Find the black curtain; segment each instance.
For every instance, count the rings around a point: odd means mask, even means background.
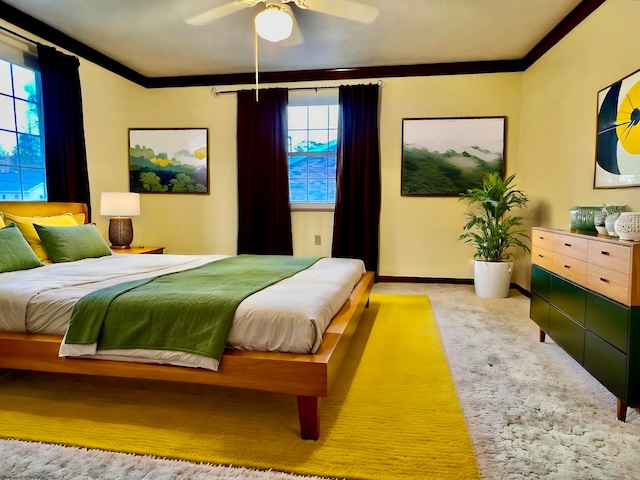
[[[289,191],[287,151],[287,115],[288,93],[287,89],[267,89],[259,91],[259,102],[255,97],[255,90],[242,91],[238,92],[237,136],[238,194],[238,253],[293,255]]]
[[[53,201],[86,203],[90,208],[90,195],[83,123],[82,99],[79,74],[79,58],[66,55],[50,47],[38,44],[38,58],[41,76],[44,126],[44,142],[48,200]]]
[[[357,85],[355,86],[341,86],[339,90],[339,120],[336,182],[337,182],[332,251],[332,257],[362,258],[368,271],[378,272],[379,242],[379,225],[381,202],[381,191],[378,113],[379,85]]]

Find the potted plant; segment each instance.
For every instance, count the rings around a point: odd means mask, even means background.
[[[475,245],[476,249],[474,256],[474,283],[476,295],[488,298],[507,298],[509,289],[514,260],[518,258],[517,251],[530,252],[529,246],[523,241],[530,240],[522,223],[523,217],[509,214],[513,208],[526,208],[529,198],[513,184],[515,173],[504,180],[499,173],[492,173],[484,177],[481,187],[467,190],[459,199],[468,203],[473,210],[465,214],[467,221],[463,228],[464,232],[458,239]]]

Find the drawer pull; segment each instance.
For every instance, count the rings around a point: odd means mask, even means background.
[[[601,251],[601,254],[604,255],[610,255],[610,253],[606,251]]]
[[[602,282],[609,283],[609,280],[605,278],[601,277],[600,278],[600,279]]]
[[[565,246],[569,247],[573,246],[569,243],[564,243]]]
[[[537,255],[541,258],[544,258],[544,255],[540,254]]]
[[[570,269],[571,267],[568,265],[564,265],[564,268]]]

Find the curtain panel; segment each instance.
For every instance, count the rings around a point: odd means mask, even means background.
[[[86,203],[90,209],[90,196],[83,121],[82,99],[80,83],[78,58],[64,54],[51,47],[38,44],[38,59],[41,73],[43,108],[45,153],[48,201],[53,201]]]
[[[339,110],[336,194],[332,250],[332,257],[346,257],[362,259],[368,271],[378,272],[379,246],[379,227],[381,203],[380,157],[379,146],[379,85],[356,85],[354,86],[341,86],[339,90]]]
[[[292,255],[293,250],[289,193],[287,146],[287,117],[288,91],[284,89],[267,89],[259,91],[259,102],[255,97],[255,90],[238,91],[237,129],[238,203],[238,254],[269,254]]]

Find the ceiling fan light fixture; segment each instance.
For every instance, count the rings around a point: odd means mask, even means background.
[[[255,27],[258,34],[261,38],[273,42],[278,42],[286,39],[291,35],[293,26],[293,20],[291,16],[279,7],[275,6],[268,6],[265,10],[259,13],[255,18]]]

